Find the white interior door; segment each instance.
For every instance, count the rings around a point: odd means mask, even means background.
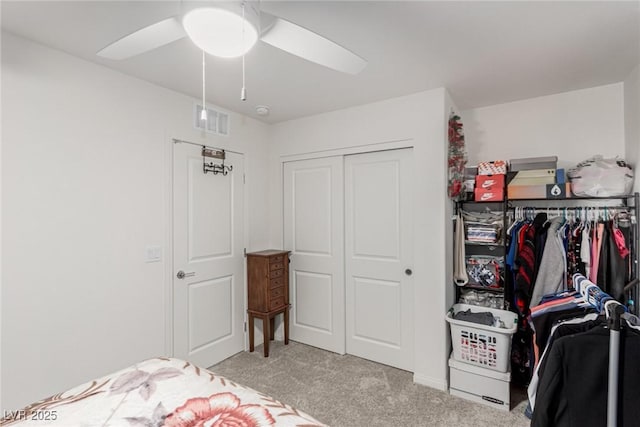
[[[340,156],[284,163],[284,235],[285,249],[291,250],[290,277],[290,299],[292,304],[290,326],[290,336],[293,340],[342,354],[345,352],[344,293],[343,186],[343,158]]]
[[[345,234],[346,272],[346,347],[347,353],[406,370],[413,371],[413,282],[410,271],[413,263],[413,238],[412,197],[413,161],[411,148],[345,156]]]
[[[224,164],[233,166],[233,170],[226,175],[203,172],[203,160],[200,147],[184,143],[176,143],[174,147],[173,174],[173,233],[174,251],[173,255],[174,275],[173,283],[174,295],[174,355],[205,367],[210,366],[244,349],[244,268],[243,245],[243,156],[229,152]],[[179,271],[185,272],[185,277],[178,278]],[[207,158],[208,163],[213,160],[218,164],[220,160]]]

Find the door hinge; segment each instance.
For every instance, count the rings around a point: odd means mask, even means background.
[[[246,248],[243,248],[243,253],[245,258],[247,256],[247,252]]]
[[[243,184],[246,184],[246,174],[243,173]]]
[[[248,331],[247,330],[247,323],[245,320],[244,325],[244,332]]]

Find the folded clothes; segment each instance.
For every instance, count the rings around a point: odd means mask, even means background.
[[[453,319],[460,320],[473,323],[482,324],[488,326],[494,326],[495,320],[493,314],[490,312],[472,312],[470,309],[465,311],[460,311],[454,314]]]
[[[493,243],[497,242],[499,238],[499,234],[497,226],[493,225],[488,225],[472,223],[465,223],[466,233],[466,240],[474,242],[484,242]]]
[[[502,309],[504,305],[504,296],[500,294],[472,289],[461,289],[460,295],[458,303],[480,306],[497,309]]]

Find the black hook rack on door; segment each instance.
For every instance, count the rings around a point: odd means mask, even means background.
[[[220,174],[219,173],[225,176],[234,169],[232,165],[225,165],[224,162],[226,155],[225,150],[218,150],[207,148],[204,146],[202,147],[203,167],[203,172],[206,174],[211,171],[214,175]],[[207,156],[209,158],[222,159],[222,164],[216,164],[212,161],[208,163],[206,161]]]

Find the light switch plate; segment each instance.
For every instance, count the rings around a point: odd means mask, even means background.
[[[162,260],[162,247],[160,246],[146,246],[145,251],[145,262],[149,263],[154,262],[158,262]]]

